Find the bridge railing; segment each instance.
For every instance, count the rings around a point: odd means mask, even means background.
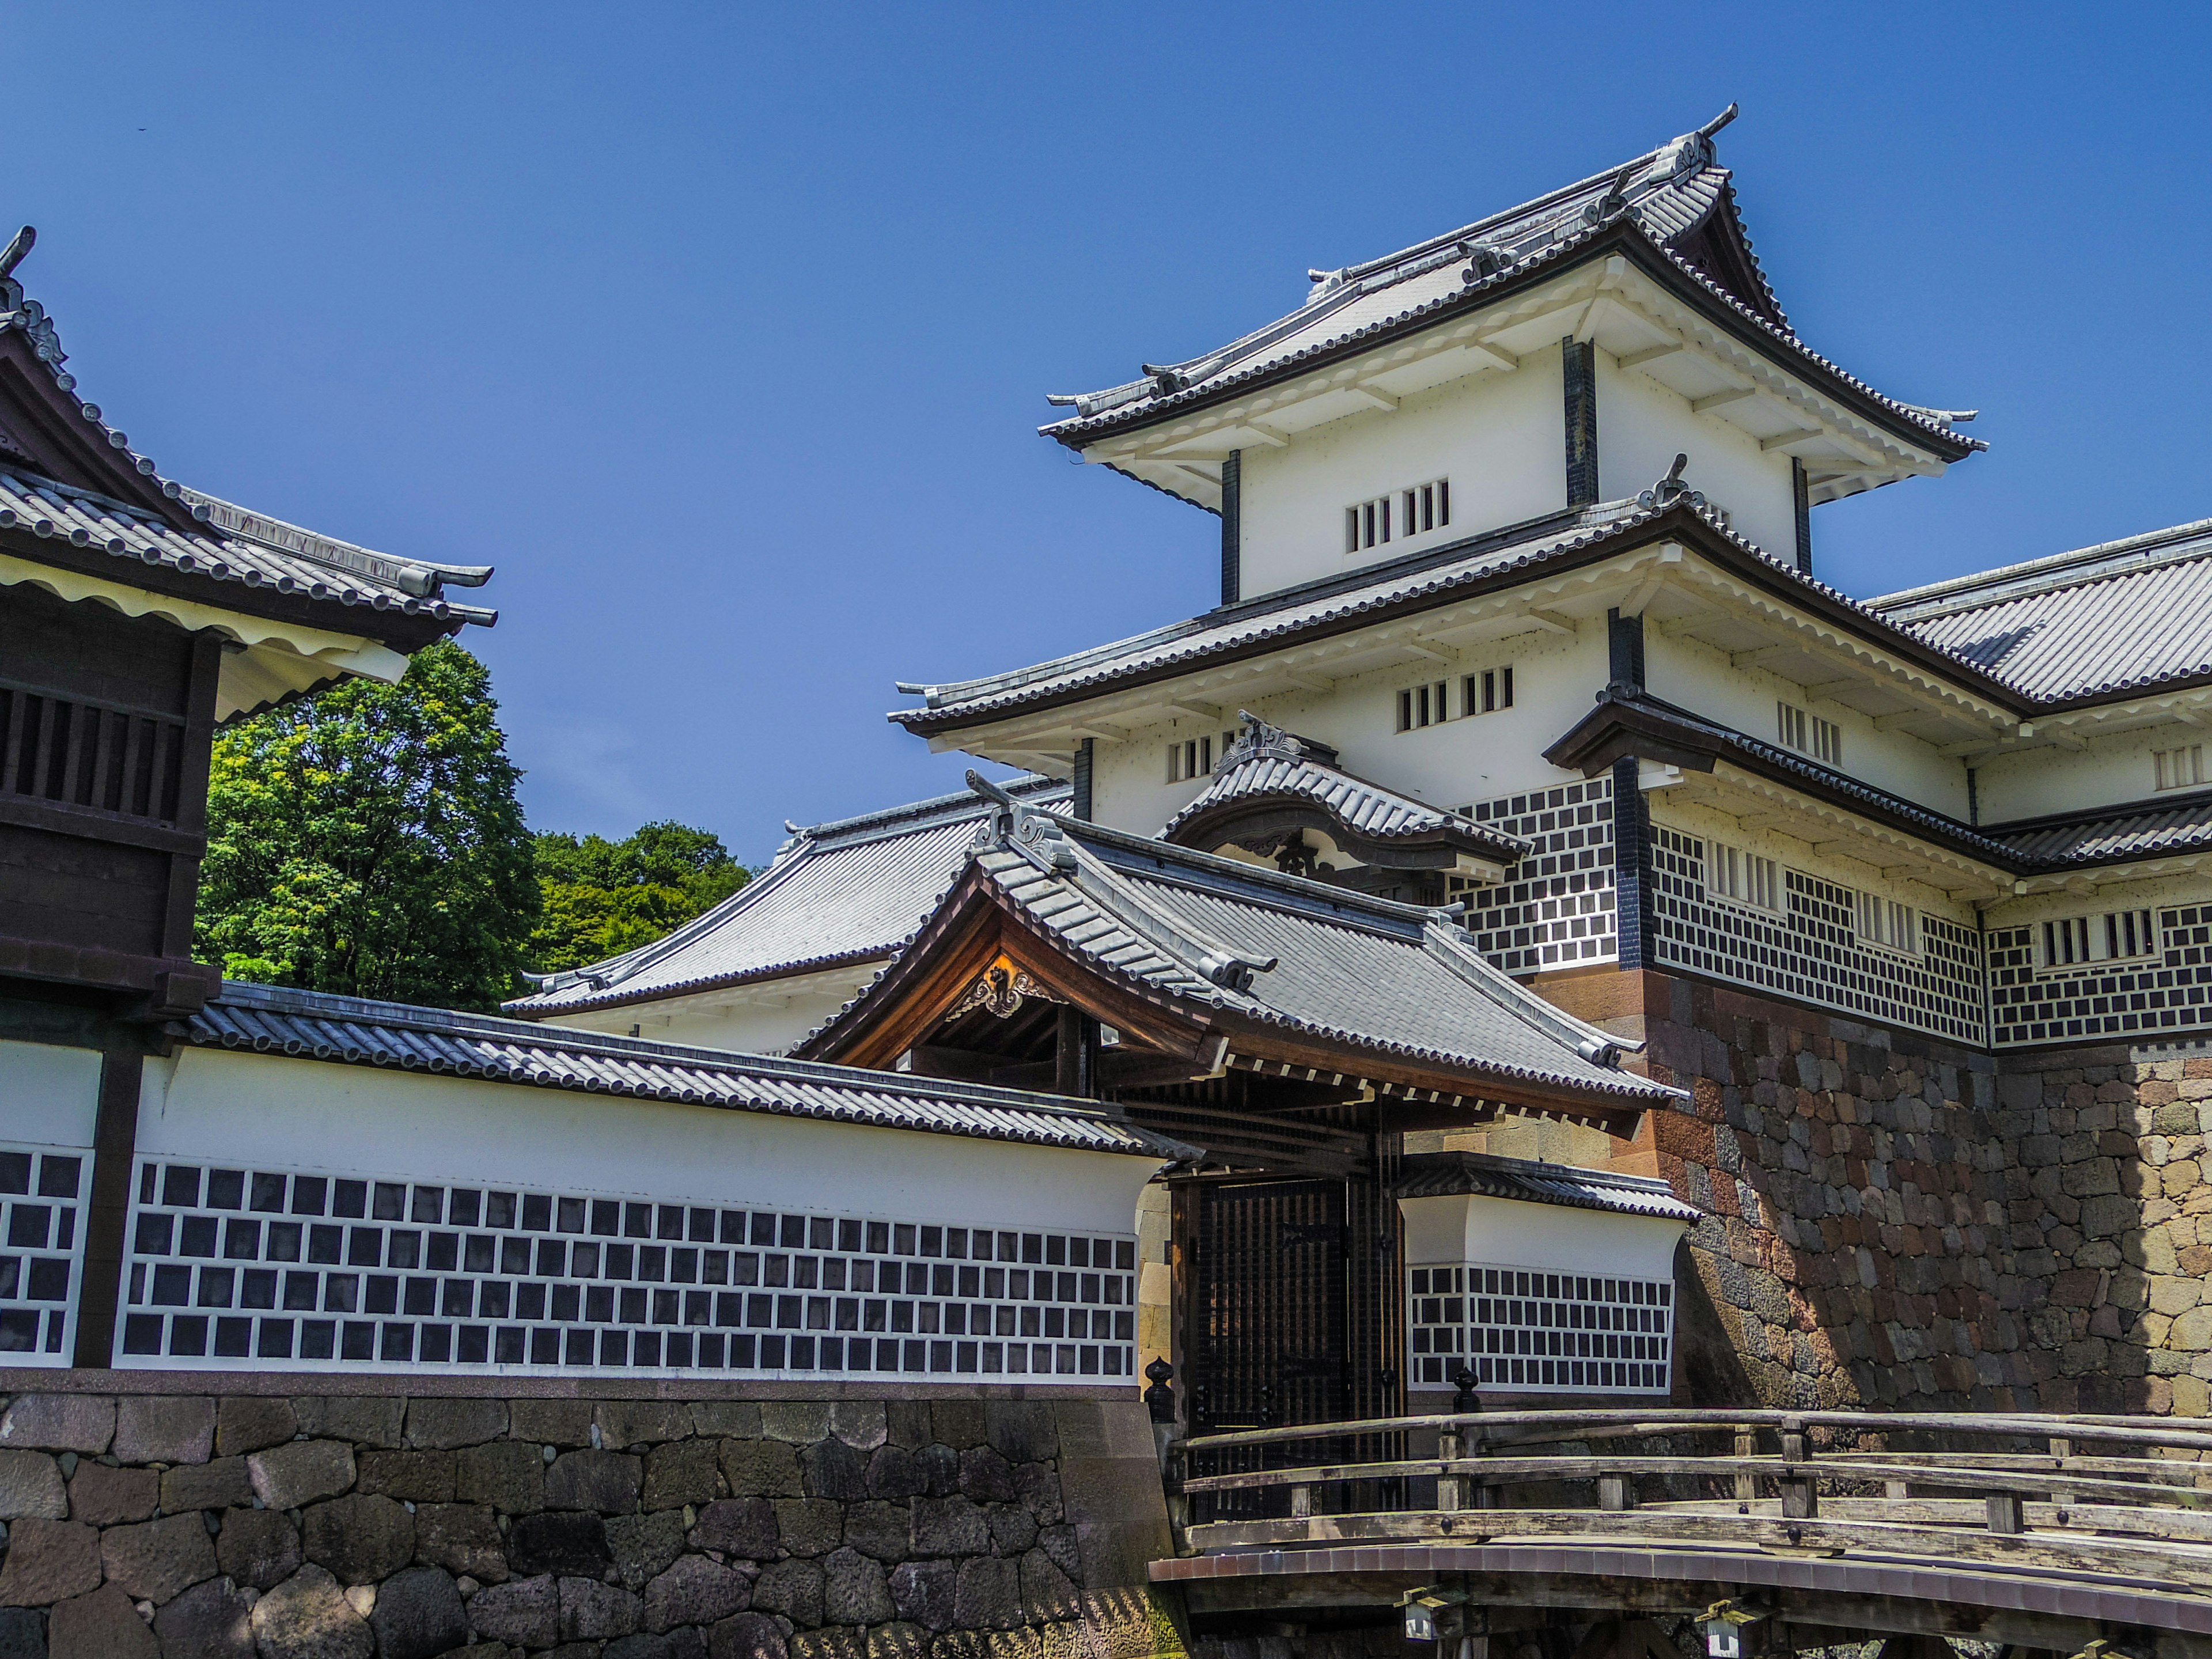
[[[2212,1431],[2158,1418],[2042,1413],[1614,1408],[1455,1413],[1249,1431],[1193,1437],[1169,1477],[1191,1553],[1389,1542],[1593,1539],[1830,1554],[1864,1553],[2004,1564],[2049,1571],[2130,1575],[2183,1589],[2212,1591]],[[1298,1462],[1298,1443],[1375,1445],[1382,1435],[1435,1453],[1362,1462]],[[1276,1467],[1188,1475],[1232,1449],[1273,1448]]]

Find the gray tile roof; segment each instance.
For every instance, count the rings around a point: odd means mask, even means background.
[[[1759,336],[1870,403],[1901,428],[1959,455],[1987,447],[1955,433],[1943,414],[1884,396],[1807,347],[1791,329],[1750,247],[1737,210],[1729,172],[1717,167],[1711,136],[1729,117],[1681,137],[1618,167],[1376,260],[1322,275],[1300,309],[1199,358],[1147,368],[1140,379],[1100,391],[1052,399],[1074,407],[1076,416],[1041,428],[1062,442],[1079,447],[1110,431],[1142,425],[1349,349],[1364,350],[1392,334],[1431,323],[1443,312],[1480,304],[1538,272],[1565,265],[1604,237],[1630,233]]]
[[[2022,860],[2048,866],[2106,865],[2198,852],[2212,846],[2212,792],[2197,792],[2185,796],[2138,802],[2100,811],[2094,814],[2054,815],[2013,823],[1986,826],[1984,833],[2014,850]]]
[[[1295,800],[1313,805],[1349,832],[1380,841],[1413,842],[1449,838],[1510,864],[1528,853],[1528,842],[1443,808],[1420,802],[1340,769],[1334,749],[1268,726],[1244,713],[1244,726],[1205,787],[1161,830],[1160,840],[1176,841],[1180,828],[1230,805]]]
[[[1440,606],[1486,590],[1505,587],[1562,564],[1607,556],[1665,534],[1690,530],[1745,562],[1768,583],[1834,609],[1868,632],[1956,675],[1960,684],[2002,702],[2020,701],[2018,693],[1975,663],[1945,649],[1745,539],[1700,494],[1656,486],[1631,497],[1484,532],[1430,551],[1279,591],[1125,640],[1027,667],[961,682],[898,687],[925,700],[921,708],[891,711],[887,718],[919,734],[972,726],[1036,707],[1078,701],[1129,685],[1198,671],[1212,664],[1266,653],[1300,641],[1356,629],[1390,617]]]
[[[1091,824],[1019,810],[998,814],[991,842],[971,854],[980,874],[1075,957],[1133,988],[1267,1026],[1396,1059],[1431,1063],[1511,1084],[1536,1082],[1613,1105],[1648,1105],[1680,1097],[1680,1091],[1618,1068],[1619,1040],[1565,1013],[1491,966],[1447,916]],[[893,970],[890,969],[804,1045],[816,1050],[866,1006]]]
[[[189,1022],[188,1041],[198,1045],[869,1126],[1169,1159],[1190,1156],[1193,1149],[1129,1125],[1111,1108],[1013,1090],[677,1046],[443,1011],[226,981],[220,994]]]
[[[801,830],[781,848],[769,869],[726,901],[666,937],[617,957],[552,978],[539,992],[506,1004],[508,1013],[534,1018],[668,998],[886,957],[909,935],[958,874],[988,803],[964,792]],[[1046,805],[1065,805],[1067,786],[1034,778],[1014,786],[1024,799]]]
[[[0,274],[0,335],[19,332],[67,405],[74,407],[120,465],[174,505],[175,517],[202,527],[187,531],[155,511],[41,477],[0,456],[0,528],[16,527],[138,564],[289,596],[452,623],[490,625],[496,611],[450,602],[441,595],[444,585],[480,586],[492,574],[489,567],[464,566],[379,553],[246,509],[163,477],[153,460],[131,447],[125,434],[109,424],[100,407],[78,397],[52,319],[13,274]],[[334,616],[328,625],[348,632],[366,631]],[[128,568],[118,568],[117,580],[129,580]]]
[[[2034,700],[2054,702],[2104,697],[2212,674],[2212,520],[2203,520],[1872,600],[1873,609],[1948,653],[1972,662]]]
[[[1399,1198],[1474,1195],[1693,1223],[1701,1213],[1694,1206],[1675,1197],[1663,1180],[1464,1152],[1409,1155],[1404,1159],[1395,1192]]]

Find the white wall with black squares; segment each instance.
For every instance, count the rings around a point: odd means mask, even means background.
[[[1097,1386],[1135,1386],[1135,1200],[1153,1160],[601,1097],[574,1098],[514,1086],[237,1055],[187,1053],[142,1105],[115,1361],[120,1366],[219,1369],[467,1370],[1045,1380]],[[271,1093],[272,1084],[317,1085],[328,1079],[337,1097]]]
[[[95,1051],[0,1041],[0,1364],[67,1366],[72,1360],[84,1241],[83,1210],[89,1193],[101,1057]]]

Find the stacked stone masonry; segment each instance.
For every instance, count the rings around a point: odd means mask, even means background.
[[[1139,1406],[1079,1400],[722,1400],[23,1393],[0,1414],[0,1658],[422,1659],[465,1650],[471,1659],[550,1651],[573,1659],[1008,1659],[1077,1650],[1113,1659],[1182,1652],[1174,1628],[1141,1588],[1145,1560],[1168,1549],[1151,1438]]]
[[[1632,1143],[1582,1129],[1492,1130],[1469,1145],[1661,1176],[1705,1214],[1688,1237],[1676,1389],[1686,1403],[2002,1408],[2205,1416],[2212,1400],[2212,1044],[2079,1046],[1991,1054],[1898,1029],[1853,1022],[1728,988],[1656,973],[1625,973],[1547,983],[1547,995],[1623,1035],[1645,1038],[1649,1070],[1692,1091],[1689,1105],[1650,1116]]]

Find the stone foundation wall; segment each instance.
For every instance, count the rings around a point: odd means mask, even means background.
[[[1134,1400],[1024,1396],[1021,1389],[936,1397],[732,1398],[589,1384],[529,1395],[374,1391],[418,1379],[13,1373],[0,1422],[0,1659],[216,1656],[228,1659],[418,1659],[463,1650],[473,1659],[550,1651],[580,1659],[968,1659],[1077,1650],[1109,1659],[1182,1653],[1174,1626],[1143,1588],[1146,1561],[1171,1552],[1149,1425]]]
[[[1706,1215],[1691,1234],[1676,1389],[1685,1403],[1962,1407],[2205,1414],[2212,1378],[2212,1047],[2088,1047],[1993,1055],[1706,983],[1649,972],[1608,972],[1541,984],[1559,1006],[1648,1045],[1643,1061],[1653,1075],[1692,1091],[1686,1108],[1650,1115],[1634,1142],[1559,1126],[1496,1128],[1450,1143],[1661,1176]]]

